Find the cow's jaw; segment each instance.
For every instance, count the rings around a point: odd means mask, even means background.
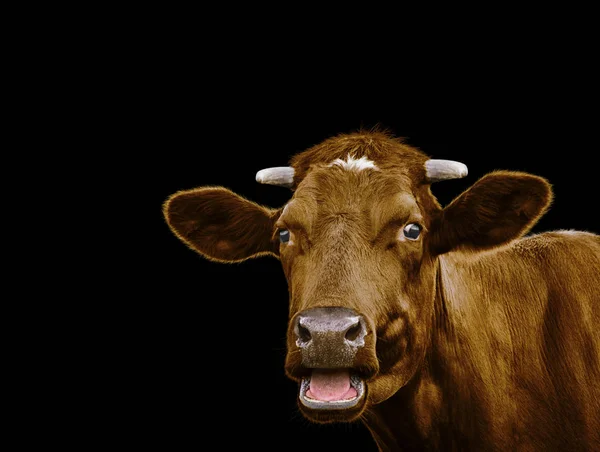
[[[299,399],[304,406],[313,410],[342,410],[352,408],[358,405],[363,399],[365,395],[365,384],[361,378],[347,369],[313,369],[310,376],[302,378],[300,386]]]

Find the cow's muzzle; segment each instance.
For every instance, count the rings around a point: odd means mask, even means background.
[[[354,310],[340,307],[321,307],[304,310],[295,316],[290,326],[291,340],[295,346],[295,359],[288,359],[289,374],[296,374],[300,382],[299,400],[304,413],[317,420],[326,421],[322,414],[315,412],[337,412],[341,415],[340,411],[345,411],[344,419],[353,411],[360,412],[366,397],[366,388],[365,379],[375,371],[372,364],[376,359],[374,355],[374,338],[369,334],[370,330],[364,317],[358,314]],[[328,415],[327,420],[335,420]]]

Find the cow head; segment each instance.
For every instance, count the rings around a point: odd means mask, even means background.
[[[343,422],[358,419],[366,408],[389,398],[412,379],[425,359],[435,326],[438,256],[454,250],[477,251],[501,245],[527,232],[546,209],[551,199],[550,186],[543,178],[523,173],[498,171],[483,177],[443,209],[429,190],[431,182],[466,176],[466,166],[457,162],[432,160],[420,151],[383,132],[358,132],[331,138],[292,158],[291,166],[262,170],[256,175],[259,182],[287,186],[293,190],[293,196],[283,208],[273,209],[256,204],[221,187],[206,187],[175,193],[164,203],[164,213],[171,230],[191,248],[209,259],[221,262],[238,262],[252,257],[271,255],[280,258],[289,288],[289,320],[285,368],[287,376],[299,383],[298,405],[305,416],[316,422]]]

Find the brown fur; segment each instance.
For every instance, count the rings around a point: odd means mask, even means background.
[[[443,210],[431,193],[423,165],[429,157],[383,131],[360,132],[331,138],[292,158],[295,170],[294,195],[284,208],[276,210],[257,205],[223,188],[207,187],[176,193],[165,202],[164,213],[173,232],[190,247],[208,258],[227,263],[267,254],[280,258],[290,290],[290,326],[299,314],[314,307],[346,307],[362,315],[369,327],[364,346],[355,355],[353,369],[367,381],[367,397],[364,404],[349,411],[315,412],[299,406],[304,415],[316,422],[348,422],[360,419],[368,427],[381,450],[600,450],[600,338],[596,328],[600,321],[600,237],[591,233],[561,231],[523,237],[552,203],[551,187],[543,178],[519,172],[497,171],[484,176]],[[285,371],[296,382],[308,374],[290,327]],[[368,157],[379,168],[354,171],[329,165],[335,158],[346,159],[349,154],[355,158]],[[404,239],[402,228],[412,222],[424,226],[419,240]],[[290,242],[279,245],[277,232],[282,229],[290,230]]]

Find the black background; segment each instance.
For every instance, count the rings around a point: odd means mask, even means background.
[[[294,4],[292,14],[270,6],[224,4],[219,12],[217,5],[198,4],[188,11],[156,5],[59,12],[60,20],[40,15],[47,28],[11,34],[11,43],[23,62],[9,65],[24,85],[5,85],[20,108],[7,110],[14,121],[30,116],[4,168],[7,180],[17,177],[18,185],[6,191],[5,202],[20,190],[26,193],[25,207],[34,215],[26,220],[6,205],[7,224],[32,228],[25,241],[37,248],[21,254],[28,263],[41,264],[44,279],[18,279],[18,291],[39,288],[42,295],[12,300],[26,309],[16,342],[30,334],[34,300],[39,301],[43,325],[31,348],[48,356],[40,362],[30,350],[18,354],[35,365],[24,390],[15,392],[22,409],[40,420],[39,426],[23,422],[26,431],[18,438],[78,444],[78,450],[101,444],[171,450],[376,451],[368,432],[359,424],[319,426],[303,420],[296,407],[297,385],[285,378],[283,369],[288,311],[287,286],[278,260],[267,257],[230,265],[209,262],[186,247],[167,229],[161,205],[174,192],[204,185],[222,185],[258,203],[278,208],[290,198],[289,190],[255,183],[255,173],[262,168],[286,165],[291,156],[333,135],[379,124],[434,158],[460,160],[470,168],[468,178],[435,184],[432,191],[444,205],[488,172],[497,169],[526,171],[546,177],[554,186],[555,203],[532,231],[578,228],[598,233],[598,85],[596,24],[584,23],[597,17],[581,9],[551,8],[454,11],[466,22],[428,5],[425,18],[378,8],[339,8],[332,13]],[[28,191],[38,168],[53,182]],[[52,206],[48,214],[36,209],[45,200]],[[68,241],[77,249],[71,256],[63,249]],[[32,48],[20,49],[19,42],[30,38]],[[26,161],[16,166],[9,159],[18,155]],[[54,236],[50,224],[67,237]],[[28,393],[35,401],[21,401]]]

